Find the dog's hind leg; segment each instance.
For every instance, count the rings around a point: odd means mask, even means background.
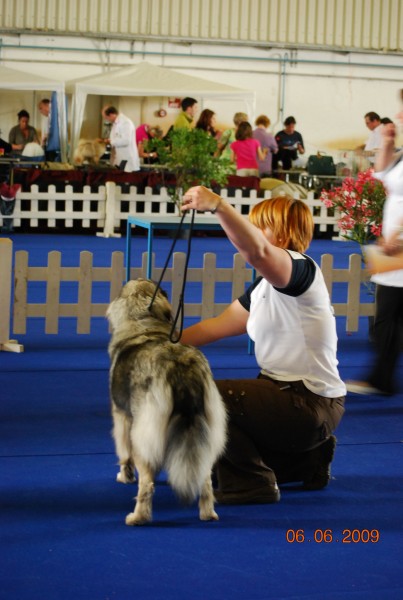
[[[211,520],[219,520],[218,516],[214,509],[214,497],[211,478],[212,477],[208,476],[203,485],[199,501],[199,518],[204,521]]]
[[[132,483],[136,481],[134,473],[135,466],[132,454],[132,446],[130,436],[130,432],[132,424],[132,418],[117,410],[114,405],[112,408],[113,428],[113,436],[115,444],[116,453],[119,459],[120,471],[117,473],[116,480],[122,483]]]
[[[134,512],[130,513],[126,516],[126,524],[131,526],[144,524],[152,521],[152,499],[154,491],[154,473],[148,465],[140,459],[136,458],[136,466],[137,466],[139,482],[138,487],[138,494],[136,498],[136,502]]]

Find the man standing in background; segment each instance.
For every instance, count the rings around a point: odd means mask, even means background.
[[[360,154],[363,153],[368,159],[371,164],[374,164],[376,151],[380,148],[382,139],[381,133],[382,125],[380,116],[375,112],[372,111],[367,113],[364,117],[366,126],[370,131],[370,133],[366,143],[360,146],[355,151]]]
[[[52,100],[45,98],[38,103],[38,109],[43,117],[41,143],[42,147],[43,147],[46,160],[52,162],[59,162],[61,157],[60,144],[60,136],[58,118],[58,110],[56,98],[56,94],[52,93]],[[52,111],[52,104],[54,108]]]
[[[41,114],[44,118],[42,121],[42,127],[41,144],[44,149],[46,157],[46,148],[48,140],[50,127],[50,118],[51,104],[49,99],[45,98],[38,103],[38,109]]]
[[[105,120],[112,124],[109,140],[103,140],[111,145],[111,164],[120,168],[127,172],[131,172],[140,170],[140,165],[139,156],[136,143],[135,130],[135,126],[131,120],[111,105],[103,109],[102,113]]]
[[[185,128],[190,129],[195,116],[197,114],[198,104],[194,98],[187,97],[182,100],[181,105],[182,110],[177,117],[173,125],[174,130]]]

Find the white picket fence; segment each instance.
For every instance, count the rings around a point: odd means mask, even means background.
[[[3,217],[0,213],[0,226],[5,218],[12,218],[14,228],[18,229],[24,219],[32,229],[37,228],[40,222],[50,229],[62,224],[67,229],[78,223],[84,228],[89,228],[92,222],[96,221],[96,227],[101,230],[97,235],[108,237],[114,236],[114,230],[126,222],[128,214],[158,214],[163,215],[172,214],[173,206],[166,188],[161,188],[159,194],[147,187],[143,193],[138,193],[136,187],[130,187],[128,193],[113,182],[106,182],[105,186],[100,186],[96,191],[92,191],[90,186],[85,186],[82,192],[74,191],[72,186],[67,184],[63,192],[57,192],[55,185],[49,185],[46,191],[39,191],[38,185],[32,185],[29,192],[18,192],[14,213],[11,217]],[[315,225],[319,226],[319,231],[327,231],[328,225],[334,234],[338,234],[337,217],[319,199],[315,199],[313,191],[309,191],[304,200],[310,207]],[[262,199],[258,197],[256,190],[250,190],[249,197],[243,197],[241,189],[235,191],[235,196],[228,198],[228,189],[222,189],[221,193],[240,213],[247,214],[252,206]],[[271,198],[271,191],[264,191],[264,198]]]
[[[30,266],[28,251],[16,251],[13,265],[12,240],[4,238],[0,240],[0,343],[0,349],[18,352],[24,350],[16,340],[10,339],[11,321],[13,334],[25,334],[27,330],[27,320],[33,318],[44,318],[46,334],[58,334],[60,318],[70,317],[76,320],[77,334],[90,334],[93,317],[104,317],[109,302],[117,296],[125,279],[124,256],[122,252],[113,252],[110,267],[93,267],[93,253],[81,252],[79,265],[75,267],[62,267],[62,253],[54,251],[49,253],[47,265],[39,267]],[[203,266],[199,268],[188,268],[187,285],[200,284],[199,301],[185,304],[185,316],[203,319],[217,315],[245,291],[245,284],[251,282],[253,274],[239,254],[234,255],[232,268],[216,268],[216,254],[206,253],[203,257]],[[367,272],[363,269],[361,256],[357,254],[350,255],[348,269],[333,269],[333,255],[325,254],[321,258],[321,268],[332,300],[334,284],[342,282],[347,286],[346,302],[333,303],[336,316],[346,317],[346,331],[358,331],[359,316],[372,316],[374,312],[374,302],[360,302],[360,284],[368,279]],[[174,253],[172,268],[166,270],[164,283],[169,282],[171,289],[170,298],[174,311],[178,305],[186,257],[184,253]],[[41,303],[28,301],[29,286],[42,281],[45,300]],[[131,269],[131,278],[146,277],[147,252],[142,255],[142,265]],[[63,302],[63,288],[65,284],[76,286],[77,301],[71,303],[71,289],[68,294],[70,302]],[[105,298],[98,302],[93,301],[100,283],[104,285]],[[217,292],[217,284],[227,283],[228,292]],[[155,278],[159,278],[162,269],[154,266],[153,255],[153,273]]]
[[[82,193],[74,191],[72,186],[67,184],[63,192],[57,192],[55,185],[49,185],[47,191],[39,191],[38,185],[32,185],[29,192],[21,192],[17,193],[16,205],[12,216],[14,229],[20,227],[22,219],[27,220],[31,228],[37,228],[40,220],[46,223],[47,227],[52,228],[56,227],[56,221],[62,221],[64,227],[72,229],[74,222],[80,221],[82,228],[88,228],[91,221],[96,220],[98,228],[104,227],[106,207],[106,186],[102,186],[94,193],[89,186],[85,186]],[[26,207],[22,208],[22,201],[29,201],[24,203]],[[1,224],[4,218],[0,216]]]

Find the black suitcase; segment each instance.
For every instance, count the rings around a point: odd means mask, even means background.
[[[333,156],[322,155],[318,154],[309,156],[307,164],[308,175],[328,176],[332,176],[336,174],[336,167],[333,160]]]

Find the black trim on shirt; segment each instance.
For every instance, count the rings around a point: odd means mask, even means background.
[[[315,277],[316,271],[316,265],[310,257],[304,254],[300,254],[301,258],[295,258],[290,254],[292,262],[292,270],[290,280],[286,287],[283,288],[273,287],[277,292],[294,297],[302,295],[311,285]],[[263,280],[262,276],[259,276],[249,287],[243,295],[238,298],[239,301],[244,308],[249,311],[251,302],[251,295],[253,291],[259,284]]]

